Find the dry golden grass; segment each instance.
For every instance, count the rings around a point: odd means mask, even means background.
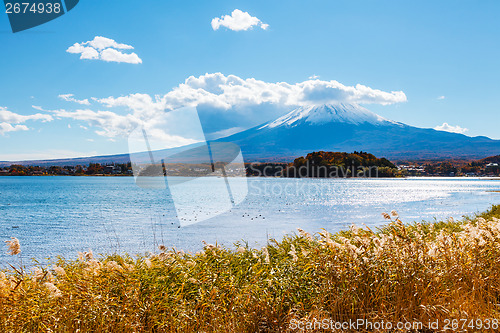
[[[393,211],[388,225],[375,232],[367,228],[361,229],[353,226],[350,230],[334,234],[323,232],[313,236],[299,229],[298,235],[289,236],[260,250],[239,246],[232,250],[208,244],[196,255],[161,248],[159,254],[134,258],[116,255],[95,259],[92,253],[82,253],[76,261],[60,259],[53,265],[42,267],[28,273],[18,268],[0,274],[0,332],[287,332],[292,319],[310,320],[327,318],[337,321],[363,318],[375,321],[421,321],[471,318],[476,319],[499,318],[500,270],[500,207],[496,206],[481,216],[458,222],[416,223],[404,225]],[[7,244],[18,253],[17,242]]]

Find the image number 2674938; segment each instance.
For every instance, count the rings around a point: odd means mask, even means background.
[[[14,33],[26,30],[43,24],[53,20],[63,15],[73,9],[78,4],[79,0],[4,0],[5,8],[5,12],[8,16],[12,31]]]

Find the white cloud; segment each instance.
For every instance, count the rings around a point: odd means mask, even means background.
[[[195,134],[185,132],[181,135],[169,135],[179,132],[169,120],[169,111],[184,107],[197,107],[206,134],[211,139],[232,134],[275,118],[299,106],[341,102],[365,104],[375,103],[385,105],[406,101],[406,95],[401,91],[386,92],[361,85],[346,86],[336,81],[312,80],[291,84],[284,82],[266,82],[253,78],[243,79],[234,75],[224,75],[219,72],[196,77],[192,76],[165,94],[152,96],[144,93],[137,93],[124,96],[100,98],[92,97],[92,100],[107,108],[122,108],[114,111],[91,110],[92,108],[73,110],[58,110],[50,111],[55,118],[76,120],[84,123],[77,125],[84,129],[91,127],[98,135],[108,138],[127,137],[137,126],[146,126],[150,134],[157,139],[184,144],[194,143]],[[45,110],[39,106],[38,110]]]
[[[112,62],[121,62],[134,64],[138,64],[142,63],[142,60],[138,57],[136,53],[127,54],[111,48],[106,48],[108,49],[104,49],[101,53],[101,58],[103,61]]]
[[[441,100],[443,100],[447,97],[443,96],[440,96],[436,99]]]
[[[463,134],[467,132],[468,130],[467,128],[463,128],[459,126],[452,126],[445,122],[442,125],[438,126],[437,126],[433,129],[440,131],[444,131],[454,133]]]
[[[90,103],[88,99],[79,100],[75,99],[73,94],[62,94],[58,96],[61,99],[70,102],[74,102],[83,105],[90,105]]]
[[[143,62],[136,53],[124,53],[118,50],[130,50],[135,48],[130,45],[118,43],[112,39],[100,36],[96,36],[93,40],[80,43],[76,43],[68,48],[65,52],[76,54],[80,54],[80,59],[100,60],[108,62],[121,62],[135,64],[139,64]]]
[[[131,45],[123,44],[118,43],[112,39],[100,36],[96,36],[92,41],[87,42],[90,46],[98,50],[103,50],[107,48],[122,49],[135,49]]]
[[[137,122],[131,115],[123,116],[110,111],[95,111],[87,109],[72,111],[67,111],[63,109],[51,111],[56,118],[62,119],[62,118],[82,121],[86,122],[91,126],[98,127],[102,130],[96,131],[99,135],[107,137],[125,136],[137,126]]]
[[[170,135],[164,130],[169,128],[165,121],[169,113],[163,113],[152,119],[145,115],[134,115],[132,114],[122,115],[109,111],[95,111],[87,109],[72,111],[67,111],[62,109],[51,111],[56,118],[63,119],[63,118],[83,121],[94,127],[99,128],[94,132],[101,136],[105,137],[114,142],[117,137],[126,138],[136,127],[143,126],[147,129],[148,133],[152,139],[161,140],[170,144],[172,146],[165,146],[165,148],[188,145],[199,141],[176,135]],[[85,125],[79,127],[86,129]]]
[[[102,98],[101,99],[93,97],[92,99],[108,107],[118,107],[122,106],[134,111],[133,114],[139,117],[152,117],[159,113],[163,112],[167,109],[172,109],[175,107],[167,107],[165,99],[159,96],[155,96],[155,100],[149,94],[143,94],[137,93],[135,94],[131,94],[127,96]],[[185,105],[177,105],[181,107]]]
[[[312,80],[318,79],[321,77],[319,76],[314,74],[314,75],[309,76],[309,79]]]
[[[294,85],[300,89],[299,98],[300,104],[319,104],[339,102],[343,102],[365,104],[377,104],[386,105],[407,101],[406,95],[401,91],[397,91],[385,92],[381,90],[375,89],[359,84],[355,86],[346,86],[336,81],[310,80]]]
[[[8,110],[4,107],[0,107],[0,135],[4,135],[9,132],[22,131],[26,131],[30,129],[26,126],[22,124],[28,121],[38,121],[47,122],[53,120],[52,116],[45,114],[41,114],[39,113],[31,115],[22,115],[12,112]]]
[[[0,122],[0,135],[4,135],[9,132],[23,131],[27,131],[29,130],[27,126],[23,125],[14,125],[14,126],[8,123],[4,122]]]
[[[69,47],[66,51],[66,52],[76,54],[81,54],[80,59],[99,59],[99,52],[95,49],[93,47],[85,46],[81,45],[86,43],[78,44],[80,43],[75,43],[75,44]]]
[[[387,105],[406,101],[406,95],[401,91],[385,92],[362,85],[346,86],[336,81],[309,80],[293,84],[282,82],[271,83],[252,78],[244,79],[234,75],[226,76],[220,73],[206,74],[199,77],[192,76],[168,93],[161,99],[167,108],[174,108],[180,105],[192,105],[207,104],[228,108],[237,105],[257,105],[265,103],[280,104],[287,106],[298,106],[342,102],[365,104],[378,104]]]
[[[46,114],[42,114],[38,113],[33,115],[22,115],[9,111],[4,107],[0,107],[0,121],[12,123],[17,124],[23,123],[30,120],[40,120],[44,122],[51,121],[53,120],[52,116]]]
[[[234,75],[226,76],[220,73],[213,73],[197,77],[191,76],[182,83],[163,96],[156,95],[153,99],[150,95],[137,93],[119,97],[97,98],[92,99],[109,107],[125,106],[137,113],[145,113],[154,114],[159,111],[175,109],[186,106],[208,105],[217,108],[227,109],[244,106],[254,106],[264,104],[273,104],[279,106],[288,107],[342,102],[364,104],[378,104],[385,105],[403,102],[407,100],[406,95],[401,91],[386,92],[359,84],[355,86],[346,86],[336,81],[309,80],[293,84],[282,82],[270,83],[252,78],[244,79]]]
[[[234,75],[226,76],[220,73],[202,75],[198,77],[191,76],[182,83],[164,95],[151,96],[147,94],[138,93],[119,97],[91,98],[109,108],[118,107],[125,107],[132,111],[131,115],[137,120],[149,121],[170,110],[188,106],[198,107],[203,125],[208,133],[222,133],[229,128],[237,128],[246,129],[277,117],[297,106],[314,105],[343,102],[350,103],[387,105],[406,101],[406,95],[401,91],[386,92],[362,85],[346,86],[336,81],[312,80],[291,84],[284,82],[266,82],[252,78],[244,79]]]
[[[251,16],[248,12],[244,12],[236,8],[230,15],[224,15],[220,18],[216,18],[212,19],[211,24],[213,30],[217,30],[221,27],[225,27],[231,30],[235,31],[239,31],[251,29],[256,26],[262,28],[260,29],[266,30],[269,26],[256,17]]]

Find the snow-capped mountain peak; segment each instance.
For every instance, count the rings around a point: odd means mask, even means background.
[[[361,151],[367,151],[377,156],[395,159],[414,159],[479,158],[496,155],[500,152],[500,140],[494,140],[484,137],[470,137],[460,134],[451,133],[415,127],[386,119],[355,104],[330,104],[328,105],[300,107],[275,120],[219,140],[223,142],[231,142],[240,146],[243,155],[247,159],[257,161],[290,161],[297,157],[316,151],[346,152]]]
[[[303,123],[308,123],[312,125],[318,125],[330,123],[343,123],[359,125],[369,123],[367,124],[378,125],[398,124],[398,123],[388,120],[358,105],[352,104],[338,103],[340,104],[329,104],[318,106],[308,106],[300,107],[281,117],[272,122],[268,123],[260,128],[273,128],[282,126],[293,127]]]

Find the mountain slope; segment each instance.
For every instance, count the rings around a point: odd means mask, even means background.
[[[262,159],[273,160],[291,158],[304,155],[310,152],[319,150],[330,151],[365,151],[392,159],[408,158],[413,159],[456,158],[482,158],[500,153],[500,141],[482,137],[469,137],[464,135],[414,127],[385,119],[357,105],[339,104],[314,107],[301,107],[273,121],[219,140],[239,144],[247,160],[258,160]]]
[[[408,160],[425,159],[478,159],[500,154],[500,141],[482,137],[469,137],[464,135],[414,127],[386,119],[358,105],[346,104],[314,106],[298,108],[275,120],[216,141],[221,142],[231,142],[240,146],[246,161],[290,161],[299,156],[315,151],[335,151],[342,152],[367,151],[379,157],[385,157],[392,160],[404,159]],[[73,165],[93,163],[126,163],[131,160],[128,154],[101,156],[73,159],[15,162],[25,165]],[[161,150],[158,154],[168,156],[185,150],[190,147]],[[134,160],[148,161],[149,153],[134,153]],[[13,162],[0,162],[0,166],[10,166]]]

